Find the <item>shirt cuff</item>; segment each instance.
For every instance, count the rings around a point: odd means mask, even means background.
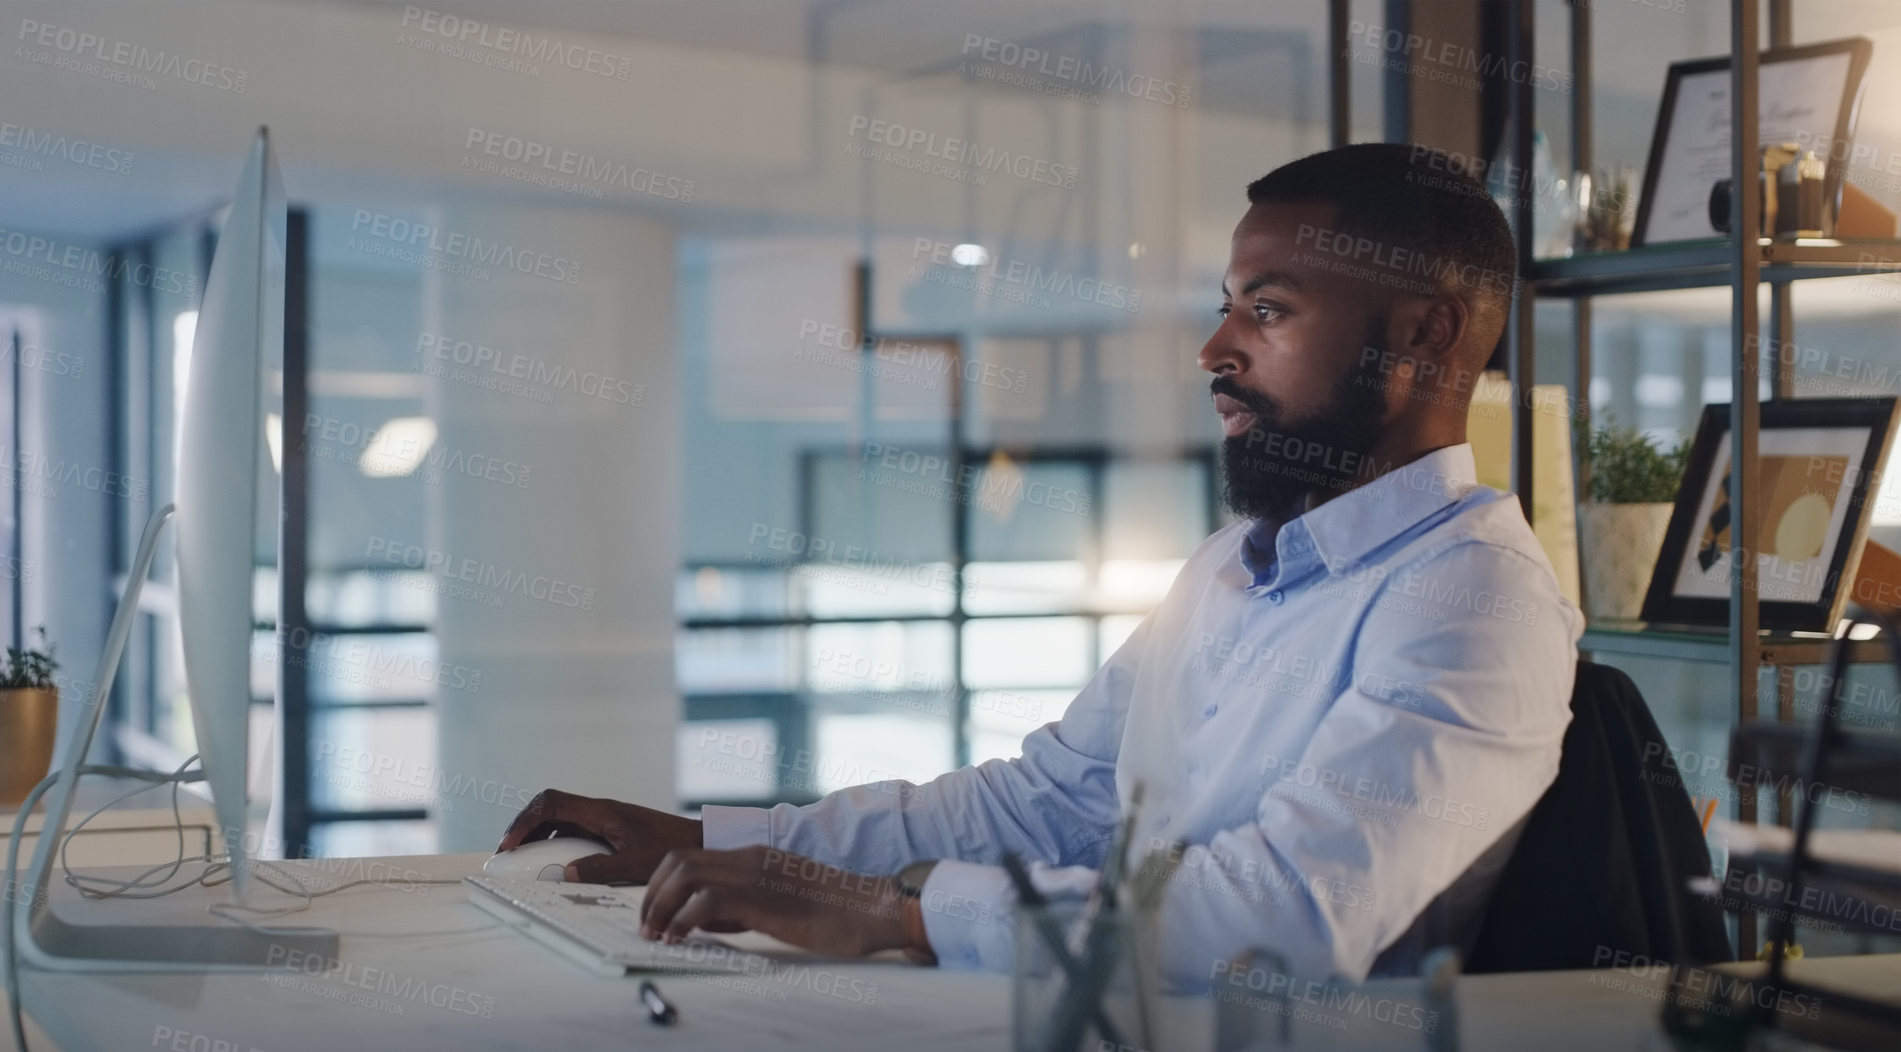
[[[724,850],[759,845],[772,846],[769,811],[765,808],[706,805],[701,810],[703,848]]]
[[[921,906],[927,939],[942,968],[1010,972],[1014,966],[1013,891],[1007,874],[1002,868],[944,859],[934,867],[922,887]]]

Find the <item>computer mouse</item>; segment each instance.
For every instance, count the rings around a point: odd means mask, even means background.
[[[565,865],[576,859],[600,853],[611,853],[612,848],[605,843],[588,837],[556,837],[522,844],[513,850],[495,854],[483,864],[483,874],[497,879],[563,881]]]

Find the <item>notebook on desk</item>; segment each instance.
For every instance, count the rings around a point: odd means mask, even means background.
[[[618,976],[633,972],[671,972],[764,974],[776,963],[822,959],[774,938],[757,933],[714,936],[698,934],[684,943],[672,944],[646,939],[640,933],[639,919],[645,888],[465,876],[469,902],[522,934],[543,944],[599,975]]]

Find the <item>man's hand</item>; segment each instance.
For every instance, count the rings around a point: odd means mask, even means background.
[[[598,854],[577,859],[566,867],[565,881],[591,883],[646,883],[670,851],[702,846],[701,822],[636,805],[605,799],[583,797],[548,788],[537,794],[512,822],[497,847],[497,852],[509,851],[526,842],[556,836],[586,836],[607,842],[614,853]]]
[[[904,898],[893,879],[852,873],[773,848],[758,846],[726,851],[686,849],[669,852],[653,875],[641,907],[644,936],[677,943],[696,928],[711,931],[755,930],[802,947],[833,956],[860,956],[908,945],[903,920]]]

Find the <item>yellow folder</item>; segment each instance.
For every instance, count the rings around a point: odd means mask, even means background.
[[[1536,385],[1529,394],[1533,423],[1534,490],[1531,501],[1533,530],[1554,568],[1562,592],[1572,603],[1580,603],[1578,550],[1571,442],[1570,399],[1563,385]],[[1513,490],[1511,471],[1513,419],[1510,383],[1504,372],[1486,372],[1475,386],[1468,417],[1468,438],[1474,450],[1478,481],[1508,491]]]

